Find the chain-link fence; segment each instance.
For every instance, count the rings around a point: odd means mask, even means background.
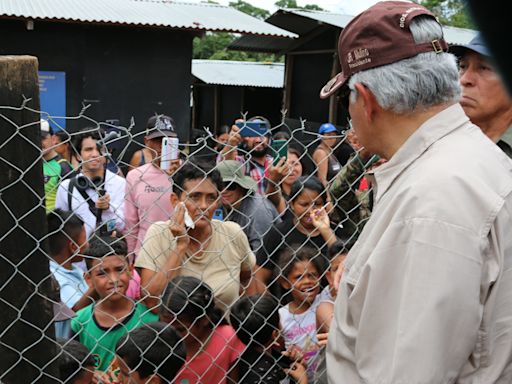
[[[166,382],[188,383],[325,382],[324,348],[336,294],[333,277],[371,212],[370,180],[364,173],[379,162],[361,151],[352,133],[325,123],[316,133],[305,129],[304,120],[295,128],[282,123],[272,128],[266,118],[244,116],[227,132],[213,132],[205,127],[203,136],[184,144],[177,136],[173,119],[163,115],[148,116],[142,127],[123,127],[114,122],[98,122],[88,117],[86,107],[79,116],[60,118],[78,120],[85,128],[70,133],[57,125],[56,118],[30,108],[29,100],[19,107],[0,107],[0,121],[12,131],[0,146],[0,163],[6,173],[0,186],[3,219],[0,242],[4,244],[0,255],[5,277],[0,284],[0,305],[7,315],[5,327],[0,332],[0,347],[13,358],[0,375],[0,382],[17,383],[16,368],[22,363],[40,372],[34,382],[77,382],[77,378],[95,377],[95,382],[121,382],[131,375],[147,382],[154,374]],[[33,337],[28,345],[19,333],[11,334],[11,330],[29,329]],[[18,121],[9,116],[13,110],[31,117],[26,121]]]

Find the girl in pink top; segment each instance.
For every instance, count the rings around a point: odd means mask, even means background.
[[[196,278],[188,276],[180,276],[171,280],[165,292],[160,316],[161,320],[172,324],[181,335],[185,343],[187,354],[185,365],[178,374],[174,382],[178,384],[192,384],[197,383],[224,384],[228,382],[228,377],[233,378],[232,368],[245,348],[244,344],[238,339],[233,328],[229,325],[223,324],[221,311],[215,307],[213,292],[207,285]]]

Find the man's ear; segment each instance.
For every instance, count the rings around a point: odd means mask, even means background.
[[[66,245],[68,253],[68,255],[74,255],[80,247],[73,240],[69,239],[67,239],[67,243]]]
[[[377,101],[375,96],[371,90],[361,83],[355,83],[354,86],[358,93],[358,97],[362,97],[363,106],[366,116],[369,120],[369,121],[373,121],[377,113],[381,108]]]
[[[91,271],[87,271],[84,273],[84,277],[86,282],[89,287],[93,287],[92,279],[91,275]]]
[[[179,202],[180,201],[178,196],[175,192],[171,192],[170,197],[171,206],[176,207]]]

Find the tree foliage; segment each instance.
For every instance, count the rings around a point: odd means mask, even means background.
[[[423,0],[419,2],[421,4],[433,12],[439,19],[442,24],[455,27],[464,28],[476,29],[475,25],[470,16],[468,8],[464,0]]]
[[[250,61],[283,62],[284,58],[278,55],[254,52],[245,52],[228,50],[226,47],[238,37],[232,33],[219,32],[217,33],[206,33],[203,37],[194,39],[193,44],[193,59],[200,59],[223,60]],[[260,19],[265,19],[270,16],[269,11],[255,6],[243,0],[238,0],[229,2],[229,6]],[[313,4],[306,5],[302,7],[298,6],[296,0],[280,0],[275,3],[276,7],[285,8],[296,8],[310,10],[317,10],[322,11],[322,8]],[[204,2],[217,4],[217,2],[210,0]]]
[[[233,1],[229,2],[229,6],[234,8],[240,11],[248,14],[254,17],[261,19],[266,19],[269,15],[270,17],[270,12],[264,9],[256,7],[243,0],[236,0],[238,1]]]
[[[301,9],[312,10],[323,11],[324,9],[314,4],[308,4],[302,7],[298,5],[296,0],[278,0],[275,4],[276,7],[283,8],[288,8]]]

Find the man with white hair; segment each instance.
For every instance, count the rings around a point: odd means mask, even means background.
[[[461,93],[455,56],[445,52],[447,48],[441,27],[431,12],[417,4],[399,1],[385,1],[376,4],[352,20],[341,33],[338,49],[342,71],[321,90],[321,97],[328,97],[338,91],[349,98],[349,110],[355,132],[364,148],[389,161],[373,171],[372,178],[374,205],[372,215],[345,261],[343,276],[339,287],[327,350],[327,368],[330,383],[408,383],[510,383],[512,379],[512,239],[509,232],[512,221],[512,162],[468,119],[458,101]]]

